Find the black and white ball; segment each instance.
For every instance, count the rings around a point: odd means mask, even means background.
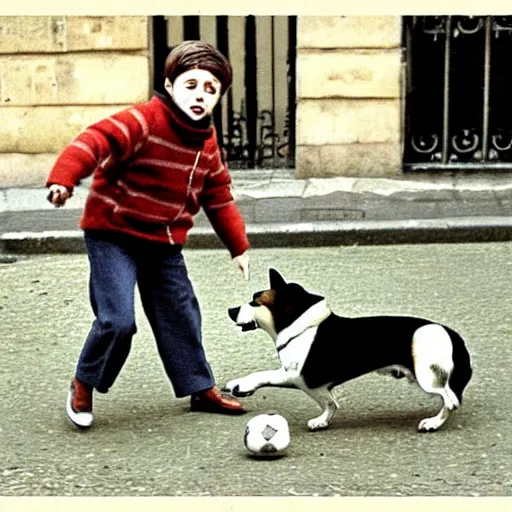
[[[290,436],[288,422],[283,416],[274,413],[258,415],[250,419],[247,424],[244,437],[244,443],[246,448],[253,454],[259,456],[264,456],[275,457],[283,455],[290,442]]]

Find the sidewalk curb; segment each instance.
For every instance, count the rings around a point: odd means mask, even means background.
[[[512,241],[512,217],[458,217],[454,218],[387,221],[359,221],[296,223],[249,224],[246,228],[252,248],[280,248],[358,245],[412,244],[421,243],[463,243]],[[53,231],[4,233],[0,237],[0,253],[9,254],[30,254],[85,253],[85,246],[81,229],[71,231]],[[189,234],[186,249],[215,249],[224,247],[211,228],[193,228]]]

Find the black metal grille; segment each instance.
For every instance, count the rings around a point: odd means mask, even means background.
[[[287,34],[278,33],[275,27],[276,17],[266,17],[270,22],[270,33],[264,36],[270,38],[270,44],[265,44],[266,50],[262,50],[262,43],[258,40],[257,27],[262,17],[246,16],[243,20],[243,40],[236,40],[230,33],[231,16],[215,16],[215,40],[211,42],[232,61],[234,74],[244,73],[243,92],[237,91],[238,102],[235,98],[234,91],[235,83],[222,101],[227,104],[223,111],[222,103],[215,109],[214,118],[219,140],[227,155],[228,162],[232,168],[290,168],[295,166],[295,124],[296,90],[295,82],[296,72],[296,17],[286,17]],[[153,21],[154,74],[154,89],[163,91],[163,68],[166,57],[171,47],[168,41],[168,18],[163,16],[154,16]],[[286,100],[284,104],[276,99],[276,46],[286,44],[286,78],[284,82]],[[182,20],[182,29],[181,40],[204,39],[201,24],[202,16],[184,16]],[[258,59],[272,63],[270,75],[267,80],[258,80]],[[231,58],[231,54],[235,46],[244,47],[243,70],[238,69]],[[263,109],[259,98],[264,90],[270,96],[272,101]],[[279,114],[285,121],[278,126],[276,119]]]
[[[438,169],[443,170],[512,170],[512,68],[509,63],[512,50],[512,16],[421,16],[417,17],[406,17],[404,21],[404,45],[406,52],[406,85],[404,166],[406,170]]]

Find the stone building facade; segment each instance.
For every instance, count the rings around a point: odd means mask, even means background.
[[[298,19],[297,38],[297,120],[296,151],[297,173],[299,177],[350,176],[393,176],[401,172],[401,135],[402,131],[401,98],[401,17],[302,17]]]
[[[153,91],[152,75],[151,17],[91,17],[73,16],[23,17],[0,17],[0,188],[42,185],[57,154],[85,126],[127,106],[147,100]],[[401,17],[317,17],[298,17],[297,39],[296,177],[369,176],[395,176],[401,173],[403,119],[402,110]]]

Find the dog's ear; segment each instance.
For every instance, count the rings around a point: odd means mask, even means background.
[[[271,289],[272,289],[276,290],[285,286],[286,286],[286,282],[279,272],[276,270],[270,267],[269,272],[269,277],[270,285]]]

